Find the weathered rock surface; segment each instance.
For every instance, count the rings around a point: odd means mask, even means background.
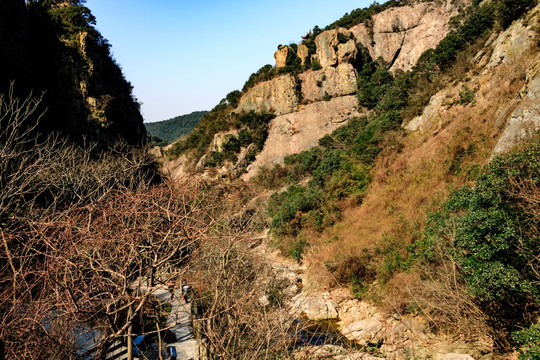
[[[411,6],[403,6],[389,9],[373,16],[372,21],[372,37],[368,27],[364,24],[359,24],[349,30],[355,35],[357,42],[367,48],[373,59],[381,57],[390,64],[390,71],[402,70],[407,72],[418,60],[423,52],[431,48],[435,48],[438,44],[449,32],[449,22],[451,17],[457,15],[460,4],[454,1],[446,0],[442,4],[434,2],[416,4]],[[462,1],[464,6],[470,1]]]
[[[297,55],[301,60],[301,64],[303,65],[305,64],[307,59],[309,56],[309,51],[306,45],[300,44],[299,46],[298,44]]]
[[[289,47],[287,46],[280,46],[276,52],[275,52],[274,56],[276,64],[276,67],[279,68],[286,66],[286,60],[288,55]]]
[[[494,149],[494,154],[502,153],[523,142],[533,137],[540,129],[540,58],[539,56],[533,66],[527,71],[526,78],[526,85],[520,90],[519,99],[509,106],[511,108],[515,107],[508,119],[505,128]]]
[[[263,166],[271,166],[278,163],[282,163],[285,156],[307,150],[317,145],[319,139],[347,123],[350,118],[362,115],[356,110],[357,104],[356,96],[344,96],[335,98],[328,101],[318,102],[307,105],[300,111],[293,113],[276,117],[270,123],[269,135],[262,151],[257,157],[254,163],[248,168],[248,172],[244,178],[248,179],[255,175],[256,171]]]
[[[339,28],[337,29],[327,30],[318,35],[315,39],[315,43],[317,47],[317,51],[315,57],[323,68],[337,65],[338,63],[342,63],[350,61],[355,58],[357,50],[354,40],[350,40],[345,43],[340,44],[338,40],[338,34],[341,33],[350,38],[350,31],[343,28]]]
[[[214,136],[210,149],[211,151],[215,151],[219,152],[223,150],[223,145],[229,137],[230,136],[238,137],[238,131],[236,130],[231,130],[231,131],[216,133]]]
[[[486,71],[491,68],[495,67],[501,63],[506,64],[510,64],[518,58],[522,56],[525,51],[529,48],[530,43],[534,40],[535,33],[531,25],[525,26],[522,18],[513,24],[509,28],[499,35],[492,45],[493,49],[490,59],[486,67]],[[536,10],[540,8],[538,6]]]
[[[246,112],[253,111],[261,113],[264,112],[272,112],[278,115],[287,114],[296,111],[298,104],[298,98],[295,91],[296,85],[296,81],[292,76],[287,74],[265,82],[258,84],[249,90],[241,98],[236,112]]]
[[[308,102],[321,101],[329,96],[334,97],[354,94],[357,90],[356,86],[357,72],[351,64],[346,63],[334,67],[330,67],[315,71],[308,71],[298,75],[302,85],[302,96],[303,100]]]
[[[346,326],[342,329],[342,333],[349,339],[354,340],[358,342],[362,345],[367,345],[368,342],[371,342],[376,339],[378,334],[382,331],[383,325],[380,321],[373,319],[366,319],[357,321]]]
[[[445,89],[432,96],[428,105],[424,109],[421,115],[415,117],[408,123],[403,126],[406,129],[410,131],[437,131],[442,126],[443,120],[445,117],[444,111],[445,109],[444,104],[447,98],[452,97],[453,94],[450,94],[448,89]]]
[[[471,356],[467,354],[459,354],[453,353],[449,353],[440,357],[439,360],[473,360],[475,359]]]
[[[306,316],[310,320],[316,321],[323,320],[337,319],[338,315],[335,305],[332,300],[326,300],[314,297],[310,297],[306,298],[301,298],[299,301],[298,307]]]

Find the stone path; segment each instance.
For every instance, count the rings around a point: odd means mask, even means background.
[[[191,319],[191,304],[187,304],[181,300],[181,291],[179,288],[175,293],[175,297],[171,302],[170,297],[170,293],[165,285],[154,292],[154,295],[164,302],[168,302],[173,306],[167,320],[167,327],[170,327],[170,331],[176,336],[176,342],[165,344],[168,346],[175,346],[177,351],[177,360],[199,360],[199,347],[197,342],[193,335],[190,325]],[[165,350],[163,349],[164,359],[165,357]]]
[[[199,349],[197,341],[194,337],[190,326],[191,318],[191,306],[181,300],[181,290],[176,290],[174,299],[170,302],[170,294],[166,287],[164,287],[157,290],[154,294],[163,301],[169,302],[172,306],[172,308],[166,326],[170,327],[170,331],[176,336],[176,342],[174,343],[167,344],[167,346],[175,346],[177,351],[177,360],[199,360]]]

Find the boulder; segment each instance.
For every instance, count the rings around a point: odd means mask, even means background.
[[[465,354],[449,353],[440,357],[439,360],[475,360],[471,355]]]
[[[361,345],[367,345],[367,343],[372,341],[377,338],[379,334],[383,329],[383,323],[375,319],[370,318],[354,322],[344,327],[342,330],[343,335],[349,339],[349,340],[356,341]]]
[[[296,82],[293,76],[286,74],[265,82],[259,83],[245,93],[240,100],[236,112],[245,112],[254,111],[259,113],[270,112],[280,115],[287,114],[296,111],[298,104],[298,98],[296,92]]]
[[[280,46],[276,52],[275,52],[274,56],[277,68],[285,67],[288,54],[289,48],[288,46]]]
[[[338,315],[335,304],[329,300],[325,300],[313,297],[308,297],[301,303],[300,307],[301,311],[305,314],[308,319],[315,321],[337,319]]]

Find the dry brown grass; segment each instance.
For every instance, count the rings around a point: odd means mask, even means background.
[[[384,236],[388,236],[403,247],[414,242],[425,221],[426,213],[437,209],[448,193],[472,179],[476,170],[488,162],[495,144],[505,124],[497,124],[497,117],[512,101],[523,84],[523,74],[535,54],[527,53],[516,64],[500,65],[489,72],[475,76],[475,68],[463,78],[471,77],[465,83],[449,84],[446,91],[450,92],[456,86],[460,88],[462,84],[478,89],[474,103],[465,105],[443,105],[439,108],[441,123],[439,131],[410,133],[400,138],[395,134],[391,134],[386,142],[393,145],[386,148],[378,159],[372,174],[374,180],[360,206],[348,202],[343,210],[343,220],[310,242],[316,250],[307,254],[305,262],[322,270],[325,261],[332,260],[341,254],[360,256],[365,249],[374,249]]]

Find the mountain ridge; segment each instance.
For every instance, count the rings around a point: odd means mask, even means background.
[[[204,110],[202,111],[195,111],[188,114],[181,115],[165,120],[145,123],[145,125],[147,132],[165,141],[169,144],[178,139],[189,134],[194,127],[198,124],[204,115],[209,112]]]

